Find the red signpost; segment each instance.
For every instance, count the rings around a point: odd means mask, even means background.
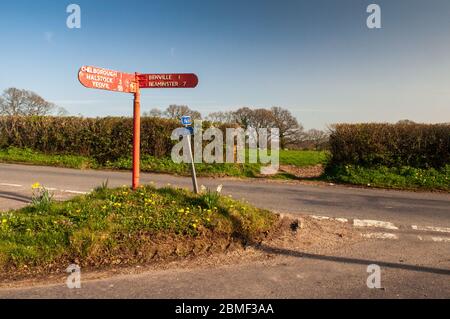
[[[89,66],[84,66],[79,69],[78,78],[81,84],[88,88],[100,89],[128,93],[134,93],[133,122],[133,160],[132,189],[137,189],[139,185],[140,163],[140,88],[195,88],[198,83],[198,79],[196,75],[191,73],[185,74],[131,74]]]

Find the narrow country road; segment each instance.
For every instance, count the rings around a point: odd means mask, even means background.
[[[450,227],[450,194],[442,193],[396,191],[388,190],[360,188],[336,185],[332,186],[324,184],[317,185],[295,182],[273,181],[250,179],[229,179],[200,178],[199,183],[211,188],[216,188],[219,184],[223,184],[223,194],[229,194],[238,199],[244,199],[259,207],[287,213],[298,213],[315,215],[388,221],[401,225],[412,225]],[[45,186],[54,190],[58,198],[66,198],[80,192],[87,192],[108,179],[110,186],[130,185],[131,173],[127,172],[82,170],[9,164],[0,164],[0,211],[23,206],[29,202],[31,193],[31,184],[38,182]],[[189,177],[181,177],[166,175],[145,173],[141,175],[141,183],[148,183],[153,182],[158,186],[164,186],[168,184],[183,187],[191,187],[191,181]]]
[[[322,223],[324,218],[334,217],[333,222],[342,223],[357,230],[365,239],[350,245],[310,252],[300,249],[279,247],[275,250],[260,249],[256,252],[247,251],[235,260],[226,256],[213,263],[215,257],[209,257],[193,266],[173,265],[163,269],[142,268],[143,272],[120,274],[108,274],[98,278],[82,275],[82,289],[68,289],[63,278],[55,282],[28,284],[17,287],[7,286],[0,287],[0,298],[321,298],[325,297],[334,298],[450,298],[450,194],[438,193],[392,191],[323,184],[316,185],[296,182],[287,182],[250,179],[225,179],[200,178],[199,183],[214,189],[223,183],[223,193],[247,200],[257,206],[285,213],[312,215]],[[130,184],[131,174],[127,172],[80,170],[20,165],[0,164],[0,211],[24,206],[30,202],[32,184],[38,182],[52,190],[57,199],[64,199],[89,191],[108,179],[110,187]],[[142,183],[154,182],[158,186],[170,185],[191,188],[190,178],[153,174],[141,174]],[[369,289],[366,283],[368,272],[367,267],[373,264],[380,265],[382,289]]]

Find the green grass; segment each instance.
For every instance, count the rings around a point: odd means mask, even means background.
[[[326,164],[329,156],[329,152],[325,151],[303,150],[279,150],[279,161],[281,165],[291,165],[295,166],[300,167],[312,166],[320,164]],[[249,156],[249,152],[247,149],[246,154],[246,160],[248,163]]]
[[[249,177],[257,177],[260,171],[260,164],[251,164],[247,163],[243,164],[229,164],[225,163],[221,164],[212,164],[198,163],[194,165],[198,176],[213,176],[217,177],[222,176]],[[169,158],[157,158],[152,156],[144,155],[141,159],[141,170],[145,172],[152,172],[185,175],[190,175],[190,164],[184,163],[176,164]],[[126,157],[112,162],[107,162],[105,166],[106,168],[115,169],[124,169],[128,170],[132,168],[132,161],[130,157]]]
[[[133,167],[131,157],[126,157],[100,165],[95,159],[83,156],[67,155],[45,154],[28,149],[22,149],[11,147],[7,149],[0,150],[0,161],[11,163],[22,163],[73,168],[96,168],[119,169],[129,170]],[[226,163],[220,164],[211,164],[199,163],[195,165],[198,176],[214,176],[255,177],[259,176],[261,164],[257,163],[231,164]],[[190,175],[190,165],[185,163],[176,164],[169,158],[159,158],[147,155],[143,155],[141,159],[141,170],[145,172],[166,173],[171,174],[186,175]],[[309,151],[290,151],[282,150],[280,153],[280,164],[284,165],[307,166],[326,163],[327,152]]]
[[[318,151],[296,150],[280,150],[280,164],[285,165],[291,165],[300,167],[311,166],[322,164],[322,165],[326,164],[329,154],[327,151]]]
[[[259,209],[242,202],[210,192],[197,195],[181,189],[165,188],[157,189],[151,186],[142,186],[136,192],[126,188],[108,189],[101,186],[89,194],[77,197],[65,202],[52,202],[44,207],[38,203],[21,209],[0,214],[0,269],[6,270],[39,268],[43,269],[66,268],[70,262],[77,260],[80,265],[92,266],[113,264],[118,258],[127,264],[144,260],[151,250],[160,250],[170,236],[182,238],[181,243],[211,234],[210,238],[232,238],[249,241],[271,230],[278,220],[277,216],[268,211]]]
[[[87,157],[74,155],[51,155],[45,154],[28,149],[21,149],[13,147],[5,149],[0,149],[0,161],[10,163],[23,163],[39,165],[55,166],[59,167],[76,168],[94,168],[99,167],[95,160]]]
[[[422,169],[410,167],[395,168],[381,167],[368,168],[358,166],[346,165],[327,169],[325,179],[336,182],[377,187],[399,189],[414,189],[437,190],[450,191],[450,164],[439,170],[433,168],[427,169]]]

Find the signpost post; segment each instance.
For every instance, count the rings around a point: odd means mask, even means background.
[[[198,83],[198,79],[196,75],[191,73],[169,74],[150,74],[126,73],[90,66],[82,66],[78,73],[78,78],[81,84],[88,88],[99,89],[134,94],[133,119],[133,155],[132,187],[135,191],[139,186],[140,164],[140,88],[195,88]],[[193,160],[192,151],[190,153],[191,158],[194,186],[194,190],[197,194],[198,190]],[[189,149],[191,150],[190,135],[189,137]]]
[[[132,187],[135,191],[139,186],[140,170],[140,89],[138,85],[134,94],[133,120],[133,156],[132,179]],[[137,78],[137,72],[136,75]]]

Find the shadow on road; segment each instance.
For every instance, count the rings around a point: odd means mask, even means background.
[[[428,267],[405,264],[399,263],[387,262],[376,260],[370,260],[354,258],[343,257],[333,256],[327,256],[296,251],[287,249],[270,247],[265,245],[255,245],[254,247],[267,253],[273,254],[284,255],[301,258],[305,258],[319,260],[344,263],[364,265],[366,266],[371,264],[375,264],[381,267],[385,267],[412,271],[423,272],[450,276],[450,269],[445,269]]]
[[[26,203],[30,203],[31,201],[31,197],[22,195],[12,192],[6,192],[2,191],[1,193],[0,191],[0,198],[4,198],[7,199],[21,202]]]

